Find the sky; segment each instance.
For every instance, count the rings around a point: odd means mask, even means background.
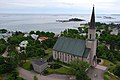
[[[120,12],[120,0],[0,0],[0,13],[28,13],[45,14],[89,14],[91,11],[94,3],[95,7],[95,12],[98,14],[119,14]]]

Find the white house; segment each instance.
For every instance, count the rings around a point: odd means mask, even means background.
[[[31,37],[35,40],[37,40],[38,36],[39,35],[33,34],[31,34]]]
[[[119,31],[118,28],[113,28],[111,33],[109,34],[114,35],[118,35]]]
[[[23,41],[18,45],[21,47],[22,47],[26,48],[28,43],[28,42],[29,41],[25,40]]]
[[[88,30],[88,38],[85,40],[71,38],[63,37],[58,38],[58,39],[53,48],[53,57],[56,61],[58,59],[63,62],[68,63],[75,59],[79,59],[85,61],[87,61],[90,65],[94,67],[94,65],[95,67],[97,63],[96,48],[97,44],[96,33],[95,21],[94,6],[93,9],[91,19]]]

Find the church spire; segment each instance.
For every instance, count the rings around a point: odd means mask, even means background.
[[[94,8],[94,4],[93,7],[91,18],[90,25],[89,24],[90,28],[89,26],[90,29],[95,29],[95,15]]]

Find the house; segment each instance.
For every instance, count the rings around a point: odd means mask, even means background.
[[[37,40],[38,36],[39,35],[33,34],[31,34],[31,37],[35,40]]]
[[[28,37],[29,35],[30,34],[26,33],[25,32],[24,37]]]
[[[8,32],[4,33],[0,33],[0,39],[3,38],[6,42],[8,38],[12,36],[12,33]]]
[[[46,69],[48,65],[47,60],[48,59],[42,58],[38,59],[31,60],[32,65],[35,72],[41,73],[45,70],[43,69]]]
[[[25,49],[27,46],[28,42],[29,41],[25,40],[23,41],[19,44],[19,47],[16,47],[17,51],[20,53],[26,50]]]
[[[38,40],[41,41],[48,40],[48,37],[39,37]]]
[[[28,42],[29,41],[25,40],[23,41],[18,45],[21,47],[22,47],[26,48],[28,43]]]
[[[113,28],[111,33],[109,34],[114,35],[118,35],[119,31],[118,28]]]
[[[91,19],[88,30],[88,38],[85,40],[71,38],[63,37],[59,37],[53,48],[53,59],[57,60],[58,59],[63,62],[68,63],[75,59],[79,59],[85,61],[87,61],[91,66],[95,67],[97,63],[96,49],[97,43],[96,34],[95,19],[94,7],[93,6],[92,16],[91,14]]]

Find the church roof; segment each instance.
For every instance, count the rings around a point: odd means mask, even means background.
[[[90,27],[88,28],[93,29],[95,29],[95,16],[94,7],[93,5],[92,16],[91,14],[90,26],[89,24]]]
[[[83,57],[84,57],[88,56],[89,52],[90,51],[86,50],[86,46],[84,45],[86,45],[86,41],[84,40],[69,38],[65,37],[62,37],[58,38],[58,39],[53,48],[53,50],[54,50],[66,53],[78,56]]]

